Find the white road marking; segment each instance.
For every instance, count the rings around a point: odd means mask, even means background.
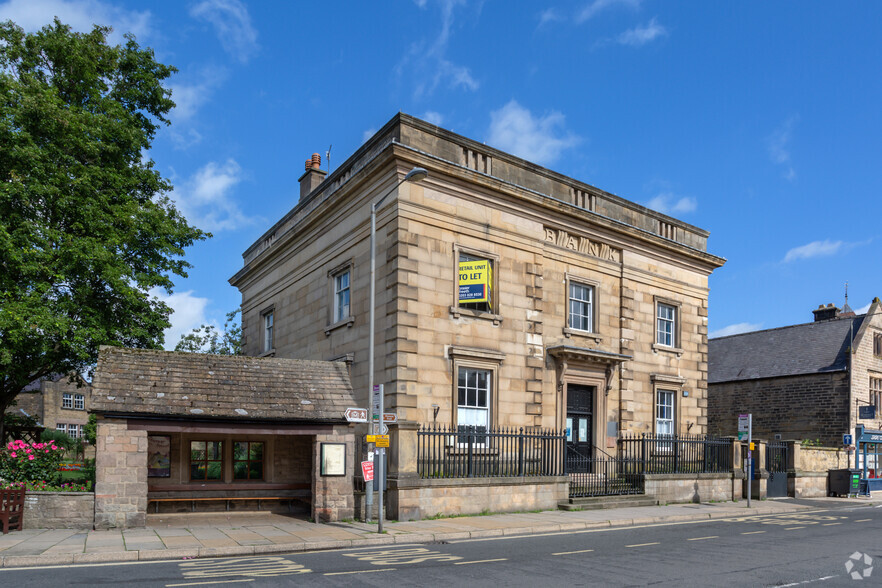
[[[779,585],[778,588],[784,588],[802,585],[808,584],[816,582],[824,581],[838,577],[839,576],[833,575],[805,581],[787,584]]]
[[[705,540],[719,538],[719,536],[709,536],[705,537],[689,538],[686,540],[691,541]]]
[[[214,581],[194,582],[188,583],[170,584],[166,585],[166,588],[181,587],[186,586],[209,585],[232,583],[250,582],[255,580],[252,577],[247,579],[241,579],[222,581]]]
[[[507,558],[500,558],[498,559],[492,559],[472,561],[456,562],[452,565],[464,565],[482,563],[494,562],[503,561],[507,561]]]
[[[822,526],[827,526],[840,525],[843,523],[837,522],[835,523],[830,523],[822,524]]]
[[[795,527],[791,527],[783,529],[788,531],[791,530],[803,529],[806,527],[802,526],[799,526]]]
[[[771,518],[792,516],[796,513],[785,513],[774,515],[748,515],[738,518],[712,518],[689,521],[656,523],[643,525],[621,526],[570,531],[561,531],[521,535],[515,535],[456,540],[448,541],[452,544],[461,543],[527,539],[540,537],[563,536],[581,534],[611,532],[636,529],[665,527],[686,525],[703,524],[719,522],[745,522],[760,518],[766,519]],[[829,512],[829,508],[809,511],[801,511],[797,514],[803,515],[820,512]]]
[[[856,520],[854,521],[855,523],[866,522],[872,521],[872,519],[862,519],[860,520]]]
[[[560,555],[564,555],[575,554],[592,552],[595,550],[591,549],[585,549],[587,550],[570,551],[566,552],[562,552],[552,553],[551,555],[559,556]]]
[[[395,568],[386,568],[384,569],[375,569],[363,570],[340,572],[336,572],[324,573],[323,575],[327,576],[344,575],[379,572],[394,571],[397,569]]]
[[[766,531],[755,531],[751,532],[744,532],[740,534],[745,535],[759,534],[766,533]]]
[[[624,546],[627,548],[631,548],[647,546],[658,545],[661,543],[659,542],[654,542],[650,543],[638,544],[628,545]]]

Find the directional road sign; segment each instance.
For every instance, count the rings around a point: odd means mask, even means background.
[[[367,422],[368,418],[368,413],[367,409],[350,407],[345,410],[344,414],[346,419],[350,422]]]

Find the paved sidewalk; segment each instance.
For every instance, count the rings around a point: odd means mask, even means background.
[[[858,498],[854,499],[818,499],[753,501],[749,510],[745,502],[633,507],[608,510],[571,511],[553,511],[461,517],[405,522],[385,522],[383,534],[377,533],[377,525],[360,522],[317,524],[289,516],[262,512],[238,513],[149,514],[147,528],[108,531],[63,529],[37,529],[0,535],[0,564],[3,568],[84,563],[157,560],[220,556],[241,556],[390,544],[415,543],[508,535],[520,535],[623,526],[729,518],[752,515],[777,515],[821,508],[880,504],[879,499]]]

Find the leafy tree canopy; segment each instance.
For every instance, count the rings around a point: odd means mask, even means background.
[[[241,342],[241,326],[236,318],[240,311],[236,310],[227,314],[223,332],[219,332],[215,325],[202,325],[198,328],[192,330],[189,334],[183,335],[174,350],[179,351],[224,355],[242,355]]]
[[[40,31],[27,34],[11,21],[0,23],[0,414],[29,382],[54,373],[81,373],[95,363],[100,344],[154,348],[161,345],[171,309],[147,292],[157,286],[172,291],[171,275],[185,276],[189,265],[183,258],[184,248],[210,235],[190,226],[165,195],[172,186],[160,176],[147,154],[160,124],[169,124],[167,116],[174,104],[164,82],[176,69],[157,62],[150,48],[141,48],[130,34],[124,45],[107,45],[108,27],[95,26],[90,33],[76,33],[57,20]]]

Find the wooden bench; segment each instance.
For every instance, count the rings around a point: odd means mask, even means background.
[[[3,534],[7,534],[11,530],[17,530],[21,531],[23,528],[23,516],[25,493],[25,489],[4,489],[0,491],[0,528],[2,528]]]
[[[239,501],[256,500],[258,504],[258,510],[260,510],[261,501],[280,500],[296,501],[310,503],[305,497],[287,496],[260,496],[222,497],[185,497],[163,498],[148,498],[148,507],[150,502],[156,503],[155,512],[159,513],[159,502],[180,502],[191,501],[191,512],[195,512],[195,502],[213,502],[226,501],[226,510],[230,511],[230,501]],[[289,512],[294,510],[289,502]]]

